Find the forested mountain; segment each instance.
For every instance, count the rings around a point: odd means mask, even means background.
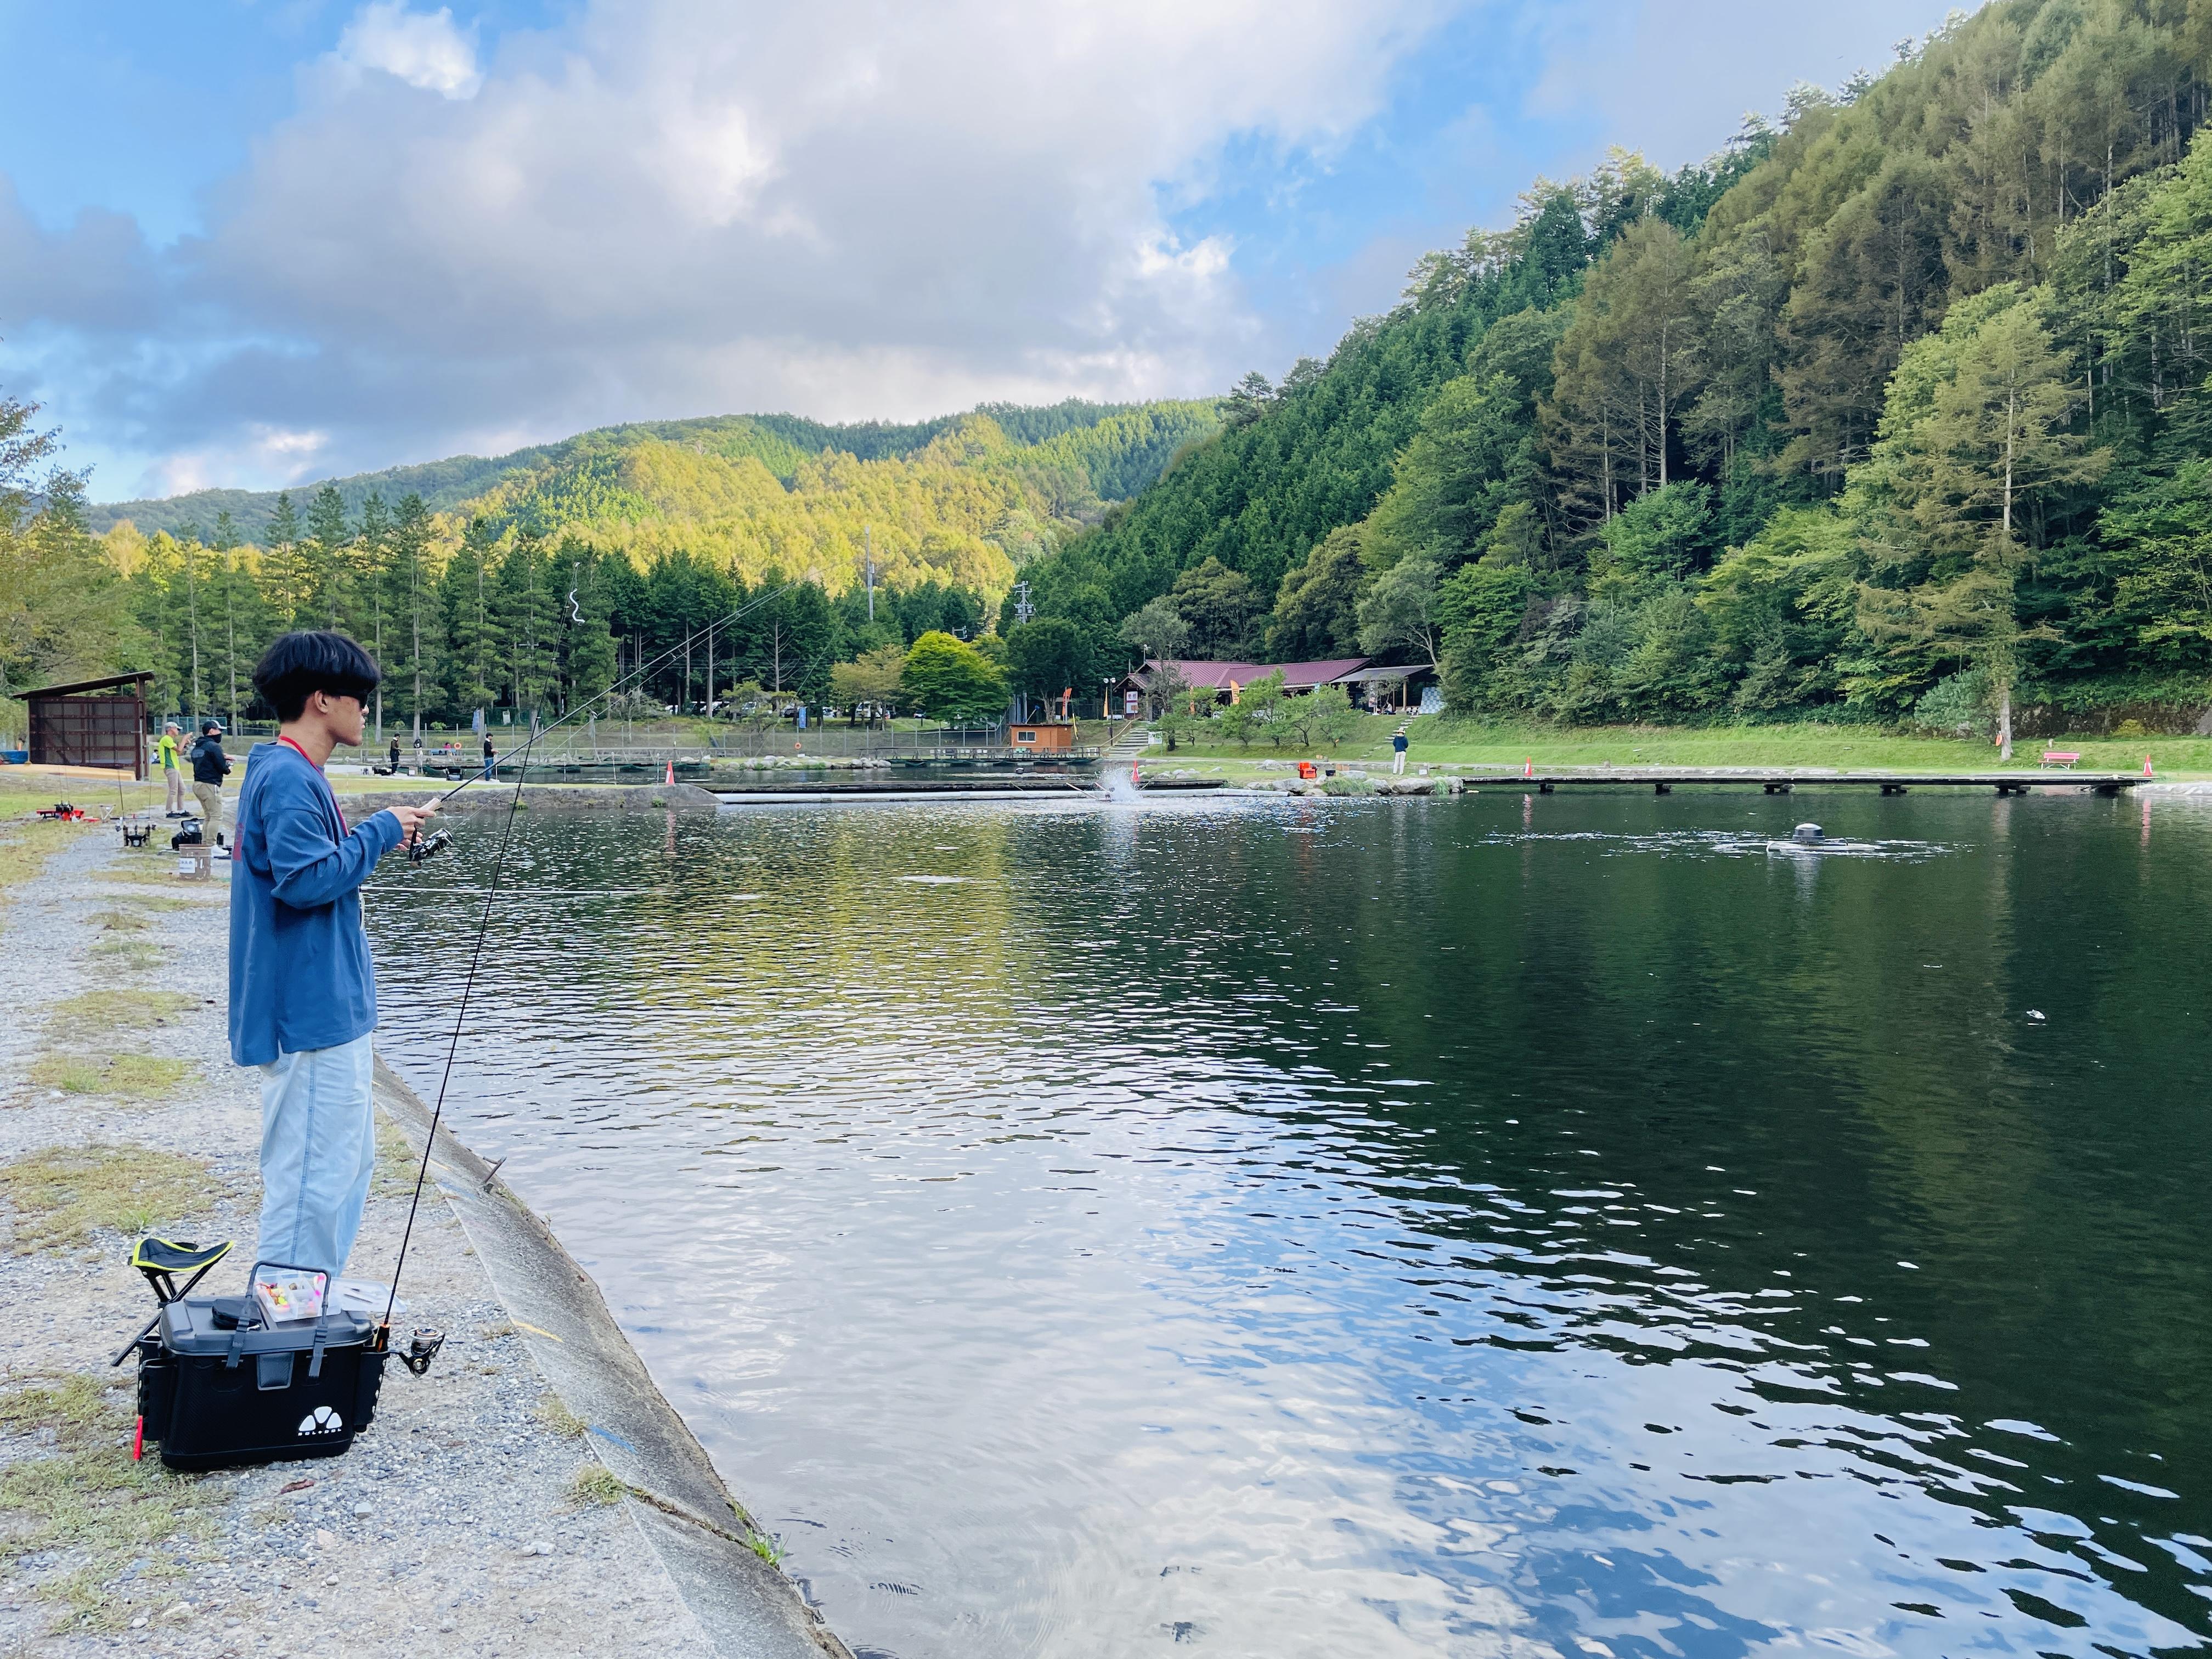
[[[2212,267],[2212,156],[2192,150],[2212,73],[2212,6],[2178,0],[2002,0],[1907,47],[1888,73],[1827,94],[1802,87],[1773,126],[1754,119],[1720,156],[1668,179],[1625,154],[1588,179],[1533,188],[1516,225],[1422,260],[1397,308],[1356,325],[1325,363],[1301,362],[1278,386],[1255,374],[1231,398],[1228,425],[1142,495],[1024,571],[1043,618],[1064,620],[1091,661],[1115,664],[1162,642],[1279,657],[1358,648],[1441,660],[1453,706],[1583,720],[1820,717],[1998,726],[2021,698],[2081,720],[2191,718],[2212,696],[2212,526],[2203,290]]]
[[[1101,519],[1108,502],[1139,490],[1220,421],[1215,402],[986,407],[914,426],[832,427],[781,415],[614,428],[489,462],[459,460],[270,495],[257,529],[216,495],[161,503],[168,528],[118,519],[96,538],[79,477],[51,469],[58,451],[21,403],[0,401],[0,697],[12,687],[128,666],[154,669],[157,707],[191,713],[251,713],[250,667],[274,633],[295,626],[343,627],[365,640],[386,668],[386,712],[404,721],[465,721],[477,709],[556,713],[604,690],[626,668],[676,653],[639,688],[647,701],[692,707],[737,685],[822,702],[838,665],[869,658],[846,678],[880,702],[900,678],[886,663],[934,632],[1003,659],[1006,642],[988,634],[994,605],[1023,566]],[[1005,688],[988,665],[969,676]]]
[[[599,429],[493,459],[464,456],[329,480],[349,514],[358,516],[372,493],[392,503],[417,495],[432,513],[455,511],[488,492],[637,445],[658,443],[690,448],[731,463],[753,459],[788,485],[806,462],[833,453],[867,462],[914,456],[973,415],[988,417],[1015,447],[1060,444],[1055,456],[1093,467],[1092,487],[1103,501],[1125,499],[1157,477],[1177,447],[1212,428],[1211,404],[1103,404],[1071,398],[1049,407],[985,403],[969,416],[947,416],[909,425],[872,422],[836,426],[787,414],[742,416],[638,423]],[[128,520],[146,534],[211,526],[224,512],[241,540],[258,544],[269,532],[280,493],[304,500],[322,487],[313,483],[289,492],[210,489],[167,498],[91,505],[88,524],[97,534]]]

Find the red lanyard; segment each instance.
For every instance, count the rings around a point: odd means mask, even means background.
[[[344,822],[343,815],[337,805],[334,791],[319,765],[313,762],[302,747],[289,736],[280,733],[276,741],[290,748],[315,769],[319,779],[324,782],[326,798],[333,811],[337,816],[343,836]]]

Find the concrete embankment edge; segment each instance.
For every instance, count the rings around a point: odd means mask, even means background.
[[[635,1496],[638,1520],[702,1627],[726,1659],[853,1659],[849,1650],[808,1607],[791,1581],[745,1543],[751,1528],[693,1434],[656,1387],[617,1323],[598,1287],[537,1216],[497,1179],[495,1170],[441,1125],[432,1154],[432,1174],[551,1388],[587,1426],[594,1452]],[[430,1127],[430,1109],[380,1060],[374,1087],[379,1105],[419,1142]]]

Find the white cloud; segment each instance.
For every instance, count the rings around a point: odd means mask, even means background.
[[[234,465],[226,482],[264,483],[555,435],[611,421],[786,408],[830,419],[931,415],[984,398],[1199,394],[1284,353],[1253,307],[1229,237],[1180,234],[1173,217],[1215,192],[1224,149],[1329,156],[1383,107],[1395,75],[1449,14],[1479,7],[1486,28],[1537,31],[1559,64],[1580,64],[1589,139],[1726,131],[1737,81],[1769,105],[1806,56],[1769,12],[1786,12],[1828,52],[1846,28],[1769,0],[945,0],[925,9],[878,0],[580,0],[544,32],[509,32],[485,55],[452,15],[378,0],[355,14],[332,53],[302,71],[296,112],[255,137],[245,166],[209,191],[205,234],[151,250],[126,216],[92,214],[51,232],[23,216],[0,176],[0,328],[20,347],[27,320],[76,441],[185,473]],[[1651,70],[1697,43],[1741,40],[1721,70]],[[1465,168],[1494,169],[1501,157],[1473,126]],[[320,434],[306,457],[270,447],[267,433]],[[1868,0],[1873,10],[1916,10],[1938,0]],[[1663,27],[1669,5],[1695,8],[1694,26]],[[1557,79],[1531,100],[1566,99],[1573,83]],[[1310,320],[1333,339],[1340,317]]]
[[[408,12],[402,0],[373,0],[347,25],[334,54],[340,63],[353,69],[385,72],[416,88],[435,91],[448,99],[465,100],[474,96],[482,82],[473,46],[455,26],[449,9],[441,8],[433,14]]]
[[[329,434],[322,431],[283,429],[256,422],[248,424],[235,441],[215,447],[189,449],[172,453],[145,471],[136,486],[143,495],[161,496],[213,487],[234,486],[240,477],[251,477],[274,485],[301,481],[317,470],[317,461],[328,447]]]
[[[1076,0],[951,0],[927,9],[840,0],[796,9],[757,0],[591,0],[546,33],[507,34],[484,64],[452,17],[380,0],[356,14],[325,66],[301,76],[299,111],[256,140],[247,166],[216,191],[207,233],[172,250],[163,269],[172,329],[196,333],[190,364],[155,386],[113,387],[107,414],[137,432],[139,453],[264,457],[261,480],[287,465],[253,438],[252,426],[329,434],[319,465],[360,466],[441,453],[464,433],[522,430],[540,438],[611,420],[787,407],[827,417],[918,416],[988,398],[1194,393],[1223,382],[1250,329],[1223,239],[1178,239],[1163,209],[1231,137],[1325,149],[1380,107],[1393,70],[1454,0],[1132,0],[1109,9]]]

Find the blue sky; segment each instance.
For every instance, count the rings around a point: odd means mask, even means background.
[[[121,0],[76,8],[0,0],[0,391],[40,401],[104,500],[220,483],[264,487],[469,450],[484,453],[618,420],[785,408],[827,418],[914,417],[999,397],[1198,395],[1329,346],[1354,316],[1388,307],[1413,258],[1477,223],[1502,224],[1534,176],[1580,172],[1619,143],[1670,167],[1708,153],[1800,78],[1832,86],[1942,20],[1923,0],[1864,0],[1854,8],[1745,0],[944,0],[929,9],[829,0],[800,9],[717,0],[599,0],[433,7],[398,0]]]

